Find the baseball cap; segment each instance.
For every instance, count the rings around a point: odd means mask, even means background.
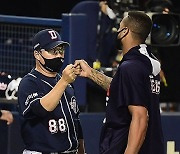
[[[36,50],[40,50],[42,49],[49,50],[53,48],[62,44],[64,45],[68,45],[69,46],[70,44],[68,42],[62,41],[60,34],[56,31],[52,29],[46,29],[39,31],[34,37],[32,42],[33,46],[33,49]]]

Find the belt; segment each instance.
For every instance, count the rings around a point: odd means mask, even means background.
[[[70,151],[62,152],[42,152],[27,150],[25,149],[23,152],[23,154],[77,154],[77,150]]]

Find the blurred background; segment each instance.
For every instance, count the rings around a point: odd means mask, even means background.
[[[153,54],[160,60],[162,67],[161,74],[161,87],[160,102],[163,120],[162,118],[166,140],[175,141],[180,152],[180,137],[176,134],[180,128],[176,123],[180,123],[180,118],[179,114],[180,108],[180,0],[109,0],[105,1],[101,0],[31,0],[27,1],[19,0],[1,0],[0,11],[0,109],[6,109],[13,112],[16,120],[12,126],[8,127],[8,132],[6,124],[0,121],[0,133],[5,132],[0,135],[0,151],[3,150],[1,154],[18,154],[23,144],[21,140],[19,142],[20,146],[14,143],[18,137],[20,140],[20,135],[12,130],[19,130],[17,98],[18,85],[22,77],[26,74],[33,68],[34,64],[32,45],[32,37],[40,30],[46,28],[52,28],[58,31],[64,40],[70,42],[71,46],[67,50],[65,54],[65,64],[73,63],[77,59],[84,59],[94,68],[109,76],[113,76],[119,63],[122,58],[121,47],[117,41],[117,29],[122,18],[127,11],[136,10],[146,12],[151,18],[153,22],[152,32],[147,39],[146,43],[152,46]],[[79,78],[75,81],[74,85],[81,112],[83,113],[81,118],[85,132],[85,137],[88,141],[86,147],[90,152],[87,154],[97,154],[97,150],[98,140],[89,139],[88,133],[98,139],[101,124],[104,117],[105,108],[106,92],[91,81]],[[93,126],[97,131],[92,131],[89,126]]]

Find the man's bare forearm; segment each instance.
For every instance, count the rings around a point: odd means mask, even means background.
[[[99,85],[100,86],[107,91],[110,86],[110,84],[112,80],[112,78],[107,76],[100,72],[94,69],[91,69],[91,72],[89,78]]]
[[[146,136],[146,132],[148,127],[148,122],[149,118],[147,109],[145,107],[141,106],[137,106],[129,105],[128,108],[131,114],[132,114],[132,118],[129,130],[128,141],[128,142],[125,153],[123,154],[138,154],[141,147],[143,143]]]

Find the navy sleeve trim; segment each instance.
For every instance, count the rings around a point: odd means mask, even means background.
[[[32,105],[32,109],[33,113],[40,117],[45,117],[49,112],[41,105],[40,100],[39,98],[39,101],[37,103],[33,103]]]
[[[29,103],[29,104],[25,110],[23,111],[23,115],[27,114],[26,113],[30,108],[32,103],[38,100],[40,100],[40,98],[37,98],[35,99]]]
[[[32,113],[37,116],[42,117],[46,116],[48,112],[48,111],[44,109],[40,102],[40,99],[42,98],[37,98],[35,99],[29,103],[28,107],[24,110],[23,115],[26,116],[29,114],[27,113]]]

